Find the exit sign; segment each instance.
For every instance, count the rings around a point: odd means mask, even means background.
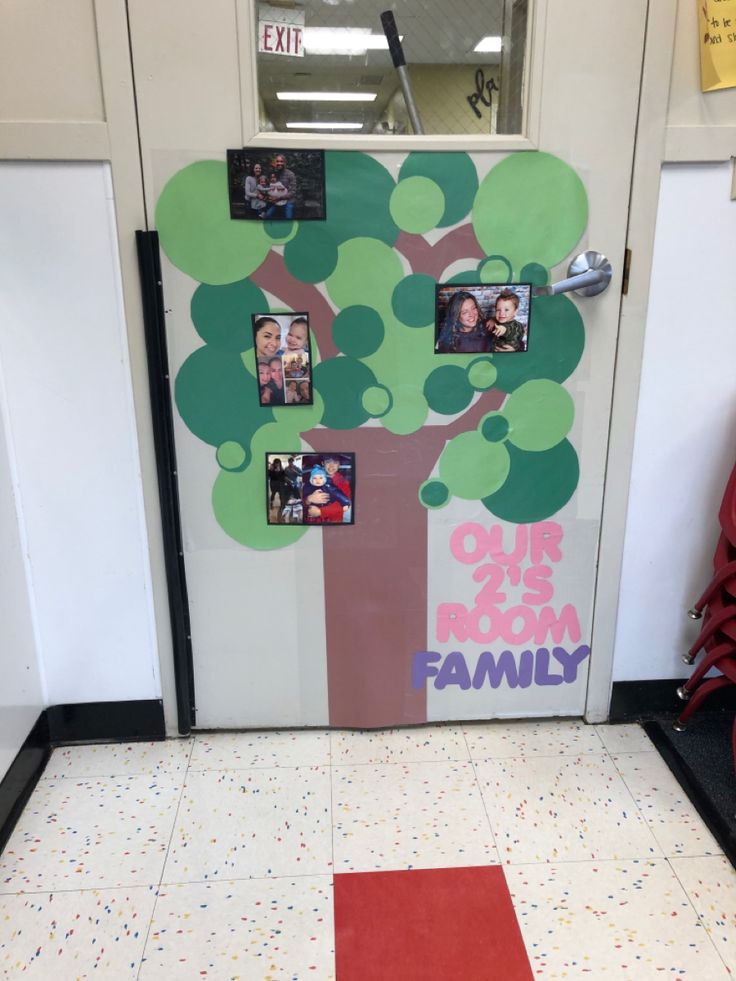
[[[304,53],[303,45],[304,15],[304,10],[285,9],[267,5],[260,5],[259,10],[258,39],[258,49],[259,53],[282,55],[296,57],[303,57]]]

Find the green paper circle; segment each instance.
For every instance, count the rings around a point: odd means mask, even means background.
[[[423,274],[413,274],[403,278],[397,285],[393,292],[392,299],[392,308],[395,316],[405,325],[414,328],[424,327],[429,324],[433,324],[435,319],[435,294],[436,280],[430,276]]]
[[[346,355],[357,358],[369,356],[378,350],[384,338],[385,330],[383,320],[377,312],[369,307],[360,305],[347,306],[335,317],[332,327],[332,336],[337,347]]]
[[[536,453],[526,452],[506,443],[511,463],[509,476],[502,488],[482,501],[487,510],[500,519],[515,523],[532,523],[552,517],[572,498],[578,483],[579,473],[579,463],[575,450],[566,439],[550,450]]]
[[[216,454],[216,458],[219,465],[223,470],[234,471],[239,470],[243,468],[247,458],[246,450],[238,443],[234,441],[227,441],[218,447]]]
[[[531,151],[512,154],[492,168],[481,184],[473,205],[472,220],[477,239],[485,252],[502,252],[516,271],[532,260],[550,268],[566,257],[579,240],[587,224],[588,208],[585,188],[575,171],[561,159],[544,152]]]
[[[422,483],[419,489],[418,494],[420,502],[428,509],[438,509],[444,507],[449,501],[451,497],[448,486],[441,481],[434,479],[430,479]]]
[[[204,341],[215,347],[234,352],[243,352],[253,347],[253,336],[251,315],[268,312],[268,304],[262,291],[251,280],[244,280],[221,286],[200,285],[193,294],[191,304],[191,319],[197,331]]]
[[[265,220],[262,225],[266,234],[272,241],[281,244],[287,242],[295,236],[300,227],[298,223],[291,221],[281,221]]]
[[[405,276],[398,253],[381,241],[371,238],[354,238],[342,244],[338,251],[338,265],[326,283],[328,294],[337,307],[343,308],[353,305],[364,305],[379,311],[390,310],[390,302],[395,286]]]
[[[479,432],[467,432],[454,437],[446,446],[440,458],[439,465],[440,478],[448,485],[452,494],[463,499],[477,500],[491,494],[502,486],[508,475],[509,469],[509,455],[504,443],[489,443]]]
[[[309,223],[301,223],[296,234],[286,245],[284,251],[284,261],[288,271],[296,278],[307,283],[323,282],[334,270],[338,259],[337,246],[332,236],[319,224]]]
[[[510,425],[509,440],[519,449],[536,452],[550,449],[567,436],[574,418],[574,403],[572,397],[561,385],[547,379],[531,380],[520,386],[509,396],[504,406],[504,413]]]
[[[560,382],[569,377],[579,362],[584,349],[585,337],[583,322],[576,306],[564,295],[535,298],[532,305],[529,333],[529,349],[523,356],[499,355],[494,362],[498,371],[495,387],[510,393],[523,383],[536,378],[545,378]]]
[[[208,160],[189,165],[174,175],[164,187],[156,206],[156,221],[161,248],[175,266],[196,280],[214,285],[230,283],[246,278],[261,265],[271,247],[271,243],[260,222],[230,219],[226,163]]]
[[[369,417],[363,405],[363,394],[365,390],[377,384],[374,374],[364,363],[356,359],[342,356],[325,360],[314,367],[314,386],[324,401],[324,410],[321,423],[326,427],[342,430],[356,428],[363,424]]]
[[[390,212],[393,219],[400,229],[409,233],[421,234],[437,226],[445,210],[445,200],[442,189],[433,181],[421,175],[400,180],[390,198]]]
[[[407,435],[415,432],[421,428],[425,422],[428,414],[428,405],[421,390],[412,386],[404,385],[394,385],[392,389],[393,404],[390,410],[381,418],[381,424],[389,431],[397,435]]]
[[[244,546],[258,550],[274,550],[291,545],[300,539],[307,531],[307,525],[268,525],[266,515],[267,499],[266,494],[265,455],[258,460],[254,459],[249,467],[239,473],[221,471],[215,481],[212,493],[212,506],[216,519],[226,534]]]
[[[478,429],[484,439],[490,442],[502,442],[508,435],[510,426],[504,415],[498,412],[492,412],[484,416],[479,425]]]
[[[540,264],[532,262],[527,264],[521,269],[520,278],[520,282],[530,283],[534,286],[542,286],[547,284],[549,277],[548,270]]]
[[[504,256],[493,255],[482,261],[478,267],[478,275],[480,283],[510,283],[513,277],[513,271],[509,262]]]
[[[471,362],[467,368],[467,374],[469,383],[476,391],[483,391],[492,387],[496,380],[497,374],[497,370],[493,362],[490,358],[480,358]]]
[[[437,223],[438,227],[448,227],[457,223],[466,217],[471,208],[478,186],[477,172],[472,159],[464,152],[422,152],[411,152],[402,164],[399,176],[401,181],[416,176],[428,178],[438,185],[444,194],[445,208],[443,215]]]
[[[424,387],[424,395],[431,409],[436,412],[447,415],[454,415],[464,410],[472,400],[474,391],[467,378],[467,371],[462,367],[451,365],[443,365],[432,370],[426,380]]]
[[[325,155],[326,187],[328,191],[326,220],[323,224],[337,245],[356,237],[376,238],[392,246],[400,232],[389,213],[389,201],[395,186],[394,179],[385,167],[370,155],[356,151],[327,151]]]
[[[363,393],[362,398],[362,405],[366,412],[373,418],[378,418],[385,415],[391,408],[393,401],[390,390],[384,386],[380,385],[368,387]]]

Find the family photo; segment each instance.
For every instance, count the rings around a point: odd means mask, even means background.
[[[230,214],[233,219],[282,221],[325,220],[325,200],[324,152],[314,150],[290,150],[288,154],[276,149],[227,150]]]
[[[266,458],[267,510],[267,524],[306,524],[315,525],[352,524],[354,520],[354,491],[355,455],[350,453],[307,453],[303,454],[267,453]]]
[[[487,353],[517,353],[527,351],[530,325],[531,284],[471,284],[471,285],[436,286],[436,317],[435,354]]]
[[[309,315],[305,313],[278,314],[252,314],[254,341],[258,378],[259,401],[262,406],[311,405],[313,401],[311,374],[311,349],[309,333]]]

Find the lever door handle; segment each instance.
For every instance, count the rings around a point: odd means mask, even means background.
[[[534,287],[532,296],[550,296],[572,291],[581,296],[594,296],[604,291],[608,286],[612,277],[613,271],[610,261],[602,254],[595,251],[587,251],[580,254],[573,259],[568,268],[568,278],[547,286]]]

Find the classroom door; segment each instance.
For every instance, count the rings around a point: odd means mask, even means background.
[[[325,147],[324,219],[292,222],[231,220],[225,150],[238,146],[226,94],[212,112],[223,117],[219,145],[183,135],[172,122],[157,128],[154,48],[145,4],[131,3],[131,33],[137,78],[155,80],[138,92],[144,167],[150,173],[161,245],[186,569],[190,601],[198,727],[387,726],[442,720],[581,715],[585,707],[598,544],[647,3],[637,0],[617,7],[566,0],[534,4],[527,58],[531,60],[525,135],[465,150],[465,140],[416,139],[410,149],[367,143],[345,150],[315,137],[282,147],[279,132],[249,143],[251,157],[261,146],[283,151],[293,167],[297,149]],[[609,290],[597,297],[523,297],[518,319],[524,332],[523,350],[437,354],[438,285],[469,284],[498,293],[504,285],[538,287],[565,277],[571,257],[589,248],[606,253],[615,270]],[[305,525],[288,522],[267,487],[266,454],[297,457],[310,470],[315,455],[338,454],[352,482],[351,523]],[[309,314],[313,404],[260,405],[251,316]],[[176,31],[177,16],[159,28]]]

